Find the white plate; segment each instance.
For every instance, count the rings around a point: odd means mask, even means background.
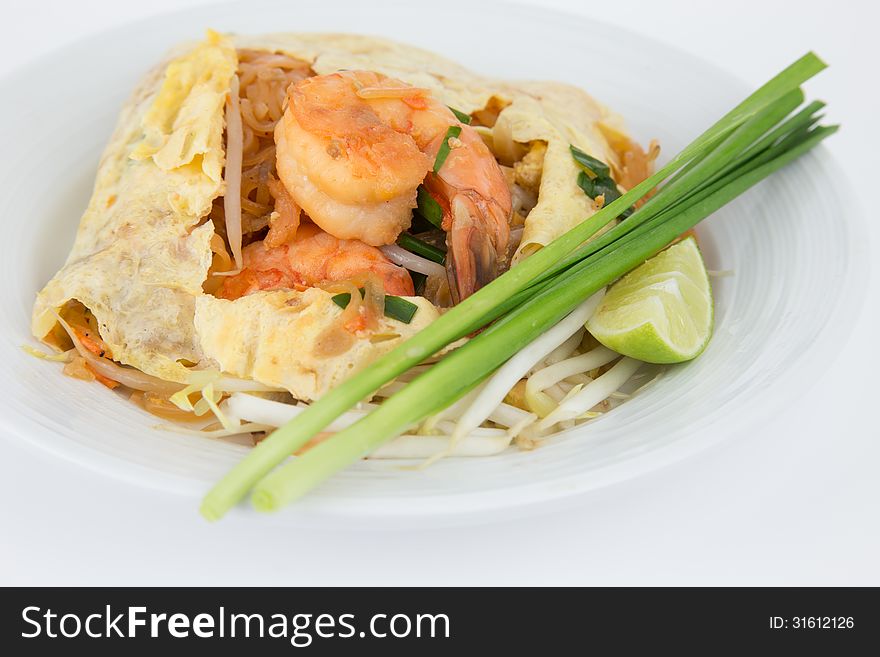
[[[667,155],[679,149],[750,91],[734,77],[687,54],[610,26],[568,15],[515,6],[445,2],[439,27],[421,8],[402,3],[332,1],[317,3],[251,2],[195,10],[133,24],[65,48],[0,81],[4,103],[0,104],[0,177],[4,243],[0,325],[0,414],[3,430],[65,458],[127,482],[180,492],[195,509],[200,495],[245,453],[243,447],[152,430],[155,420],[104,389],[62,377],[58,366],[25,356],[19,345],[30,342],[29,319],[34,294],[64,261],[89,194],[98,156],[112,129],[118,109],[138,79],[174,42],[200,37],[205,28],[252,33],[272,31],[340,31],[379,34],[419,45],[457,60],[479,72],[502,77],[553,78],[578,84],[624,115],[638,139],[659,138]],[[363,462],[334,478],[284,517],[320,515],[462,519],[487,510],[521,511],[646,473],[749,429],[798,394],[821,373],[849,329],[861,305],[867,268],[862,220],[849,200],[843,171],[820,148],[704,222],[699,235],[711,268],[735,271],[734,277],[715,280],[717,333],[706,352],[694,363],[670,369],[662,381],[619,409],[532,452],[515,452],[485,459],[447,459],[422,472],[406,471],[389,462]],[[768,77],[788,62],[768,62]],[[119,484],[107,478],[107,490]]]

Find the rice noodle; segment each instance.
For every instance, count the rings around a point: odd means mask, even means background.
[[[128,397],[130,401],[150,414],[169,421],[189,423],[197,422],[204,423],[203,419],[197,416],[191,411],[183,410],[163,396],[141,391],[135,391]]]
[[[323,286],[323,289],[334,294],[349,294],[349,301],[337,320],[339,326],[343,328],[350,326],[354,327],[358,324],[360,317],[360,311],[363,301],[358,286],[352,281],[335,281]],[[333,328],[332,326],[327,329]]]
[[[442,265],[417,255],[395,244],[381,246],[380,249],[387,258],[395,264],[412,271],[430,276],[446,276],[446,270]]]
[[[301,209],[280,181],[272,179],[267,182],[267,190],[275,200],[275,209],[269,216],[268,221],[269,230],[264,240],[266,247],[273,248],[279,246],[291,240],[295,235],[300,223]]]
[[[384,316],[385,302],[384,282],[374,273],[369,273],[363,285],[364,293],[363,306],[364,310],[363,314],[365,327],[373,331],[378,328],[380,319]]]
[[[243,176],[242,200],[247,203],[252,218],[265,218],[264,227],[273,209],[281,210],[279,203],[278,186],[273,190],[272,181],[276,181],[274,130],[276,124],[282,118],[289,86],[313,74],[308,63],[285,55],[253,50],[239,50],[240,101],[242,109],[243,145]]]
[[[514,141],[512,120],[508,114],[502,113],[497,118],[492,130],[493,152],[501,164],[509,166],[518,161],[523,157],[526,152],[526,148],[521,144]]]
[[[215,200],[210,216],[216,231],[226,240],[236,268],[231,272],[221,270],[222,262],[213,263],[209,274],[213,276],[239,273],[242,265],[241,248],[258,237],[263,230],[270,228],[270,247],[293,237],[299,222],[299,209],[285,193],[282,186],[276,185],[274,127],[283,115],[287,90],[290,85],[313,74],[307,62],[284,55],[260,51],[240,50],[238,71],[233,80],[226,106],[226,149],[225,192],[223,198]]]
[[[226,155],[225,178],[224,209],[226,236],[237,269],[242,269],[242,227],[241,204],[241,187],[243,148],[243,142],[242,123],[239,102],[239,80],[237,75],[233,77],[230,91],[226,106]]]

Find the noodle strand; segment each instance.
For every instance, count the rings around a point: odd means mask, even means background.
[[[225,174],[226,188],[224,196],[224,210],[227,240],[237,269],[242,269],[242,243],[241,188],[243,145],[242,123],[239,104],[239,81],[237,76],[233,76],[229,97],[226,107],[227,139],[227,148]]]

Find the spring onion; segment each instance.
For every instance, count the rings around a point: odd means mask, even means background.
[[[465,124],[470,125],[472,120],[471,116],[453,107],[449,106],[448,107],[459,121]]]
[[[409,251],[441,265],[445,264],[446,252],[442,249],[410,235],[407,233],[401,233],[397,240],[397,244],[401,247]]]
[[[754,135],[751,128],[778,109],[778,102],[826,66],[810,52],[780,73],[720,119],[658,171],[453,308],[367,368],[316,401],[297,418],[262,441],[206,495],[200,512],[211,521],[219,518],[253,488],[254,507],[264,511],[273,510],[302,495],[332,475],[422,419],[452,403],[484,379],[520,349],[571,312],[583,300],[659,251],[684,231],[806,151],[833,132],[834,128],[810,128],[760,146],[759,153],[748,154],[764,135]],[[391,380],[454,341],[494,321],[491,326],[449,354],[360,421],[274,471],[276,467],[339,416]],[[687,172],[676,179],[679,184],[666,194],[665,186],[633,214],[601,237],[616,233],[613,239],[586,241],[631,205],[680,170]]]
[[[578,186],[585,192],[588,197],[594,200],[601,196],[605,205],[618,199],[621,195],[616,183],[611,177],[609,166],[581,150],[574,145],[570,145],[570,150],[574,159],[586,170],[578,173],[577,182]],[[619,217],[626,218],[633,212],[633,208],[627,208]]]
[[[582,166],[591,173],[593,177],[610,178],[610,169],[608,165],[589,155],[574,145],[570,145],[570,150],[574,159]]]
[[[384,315],[389,318],[408,324],[410,323],[418,309],[417,305],[401,297],[396,296],[386,295],[385,298]],[[331,299],[335,304],[343,309],[347,307],[351,300],[351,295],[348,293],[341,293],[333,296]],[[364,296],[364,288],[358,288],[362,297]]]
[[[581,171],[578,176],[577,181],[578,186],[586,193],[588,197],[594,200],[601,195],[605,203],[609,203],[619,198],[621,194],[616,184],[611,178],[597,177],[590,178],[585,172]],[[632,208],[629,208],[620,215],[625,218],[629,216],[632,212]]]
[[[423,185],[420,185],[417,190],[417,213],[436,228],[441,228],[442,224],[442,209],[439,203],[434,199]]]
[[[428,275],[418,272],[411,271],[410,275],[413,282],[414,290],[414,294],[417,296],[423,296],[428,278]]]
[[[442,143],[436,157],[433,168],[433,172],[437,175],[445,162],[450,152],[451,148],[449,141],[454,138],[458,138],[461,133],[461,126],[450,126],[447,130]]]

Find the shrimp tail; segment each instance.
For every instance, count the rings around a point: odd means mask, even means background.
[[[447,276],[453,301],[457,304],[496,278],[507,265],[506,260],[509,231],[508,217],[498,205],[490,200],[465,192],[455,196],[451,204],[451,224],[447,234]]]

